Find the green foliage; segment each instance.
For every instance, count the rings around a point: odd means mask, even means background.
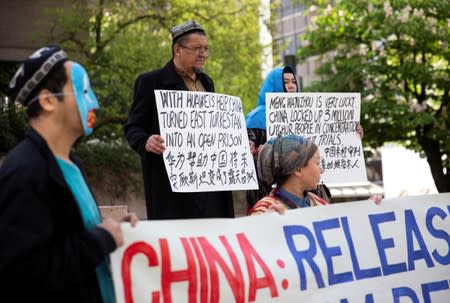
[[[157,0],[113,1],[98,0],[88,2],[62,0],[59,7],[48,7],[39,22],[52,26],[50,39],[46,43],[57,43],[74,59],[86,67],[94,90],[99,100],[101,107],[97,114],[96,130],[89,140],[98,139],[98,144],[89,143],[85,137],[81,139],[76,149],[87,170],[88,178],[93,182],[119,194],[129,185],[142,183],[138,156],[123,141],[123,128],[132,100],[134,82],[138,74],[164,66],[172,58],[170,28],[191,18],[203,25],[207,33],[209,45],[213,52],[205,67],[207,73],[215,80],[216,92],[239,96],[243,102],[246,111],[254,107],[261,79],[261,47],[259,43],[259,0],[231,1],[172,0],[168,1]],[[21,139],[14,134],[22,133],[25,126],[23,111],[7,104],[2,91],[0,113],[0,153],[5,153]],[[9,74],[1,70],[1,83],[8,83],[17,67],[16,65]]]
[[[4,155],[21,140],[23,139],[24,133],[26,126],[26,117],[23,109],[6,97],[7,89],[10,80],[13,76],[18,66],[16,63],[0,62],[0,156]]]
[[[309,31],[302,37],[305,47],[299,50],[298,54],[301,61],[311,56],[318,56],[323,63],[316,72],[322,79],[306,89],[312,91],[335,91],[362,92],[362,121],[365,131],[364,143],[375,148],[388,141],[399,141],[407,147],[426,154],[438,191],[450,191],[450,119],[448,112],[450,97],[450,50],[448,43],[450,36],[450,2],[439,0],[400,0],[332,1],[318,0],[316,1],[303,1],[310,5],[311,22]]]
[[[7,104],[7,105],[4,109],[2,105],[0,105],[0,156],[4,155],[12,148],[23,139],[26,126],[26,122],[25,113],[21,110],[13,110],[11,104]]]
[[[74,153],[83,163],[89,183],[95,185],[97,189],[100,189],[113,194],[118,197],[123,195],[130,187],[136,190],[142,190],[143,185],[142,176],[140,172],[140,161],[138,156],[134,151],[130,149],[127,143],[119,139],[105,143],[95,139],[80,144],[74,149]]]
[[[87,6],[82,1],[74,3],[70,10],[49,9],[47,13],[59,16],[57,24],[64,31],[55,31],[54,40],[59,42],[64,48],[71,51],[70,56],[77,57],[87,68],[94,89],[101,105],[98,115],[98,123],[102,127],[95,132],[95,136],[108,137],[110,133],[121,133],[131,104],[134,82],[138,74],[161,67],[171,59],[171,46],[170,27],[190,19],[194,19],[206,28],[210,48],[214,51],[205,66],[207,73],[214,79],[217,92],[241,97],[246,110],[253,108],[260,82],[261,47],[259,41],[258,9],[260,4],[260,0],[236,1],[228,1],[224,0],[211,2],[178,0],[166,1],[109,1],[99,0]]]

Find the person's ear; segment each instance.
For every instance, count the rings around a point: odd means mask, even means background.
[[[296,176],[301,177],[302,175],[302,170],[303,169],[299,168],[295,170],[294,173]]]
[[[55,102],[58,102],[57,98],[52,92],[47,89],[42,89],[39,94],[38,99],[40,106],[44,111],[49,112],[53,111],[55,107]]]
[[[181,46],[177,43],[176,44],[175,43],[173,47],[173,51],[175,55],[175,56],[179,56],[180,54]]]

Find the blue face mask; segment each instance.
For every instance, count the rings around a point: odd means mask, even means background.
[[[83,66],[78,63],[73,62],[71,71],[72,83],[74,94],[76,99],[77,105],[85,135],[88,136],[92,133],[95,121],[95,109],[98,109],[99,107],[98,101],[91,87],[88,75],[86,71]]]

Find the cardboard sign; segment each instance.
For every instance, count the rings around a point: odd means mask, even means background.
[[[237,97],[205,92],[156,90],[155,94],[158,112],[161,135],[165,141],[166,150],[163,154],[164,161],[173,192],[197,192],[231,190],[258,189],[257,177],[253,160],[250,152],[241,100]]]
[[[313,141],[318,145],[321,156],[321,165],[324,169],[321,180],[327,184],[355,182],[367,182],[367,177],[363,151],[361,140],[356,131],[360,118],[360,93],[266,93],[266,121],[268,138],[289,134],[301,135]]]

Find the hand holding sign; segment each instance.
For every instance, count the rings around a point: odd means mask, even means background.
[[[195,192],[252,189],[258,188],[255,168],[249,146],[241,100],[237,97],[207,92],[176,91],[156,90],[155,95],[158,111],[161,136],[152,135],[147,142],[145,150],[162,154],[173,192]]]
[[[156,154],[161,154],[165,151],[164,140],[160,135],[151,135],[148,139],[146,143],[145,148],[147,152],[152,152]]]
[[[364,131],[362,126],[359,124],[356,128],[356,132],[357,132],[361,139],[363,139],[364,135]]]

